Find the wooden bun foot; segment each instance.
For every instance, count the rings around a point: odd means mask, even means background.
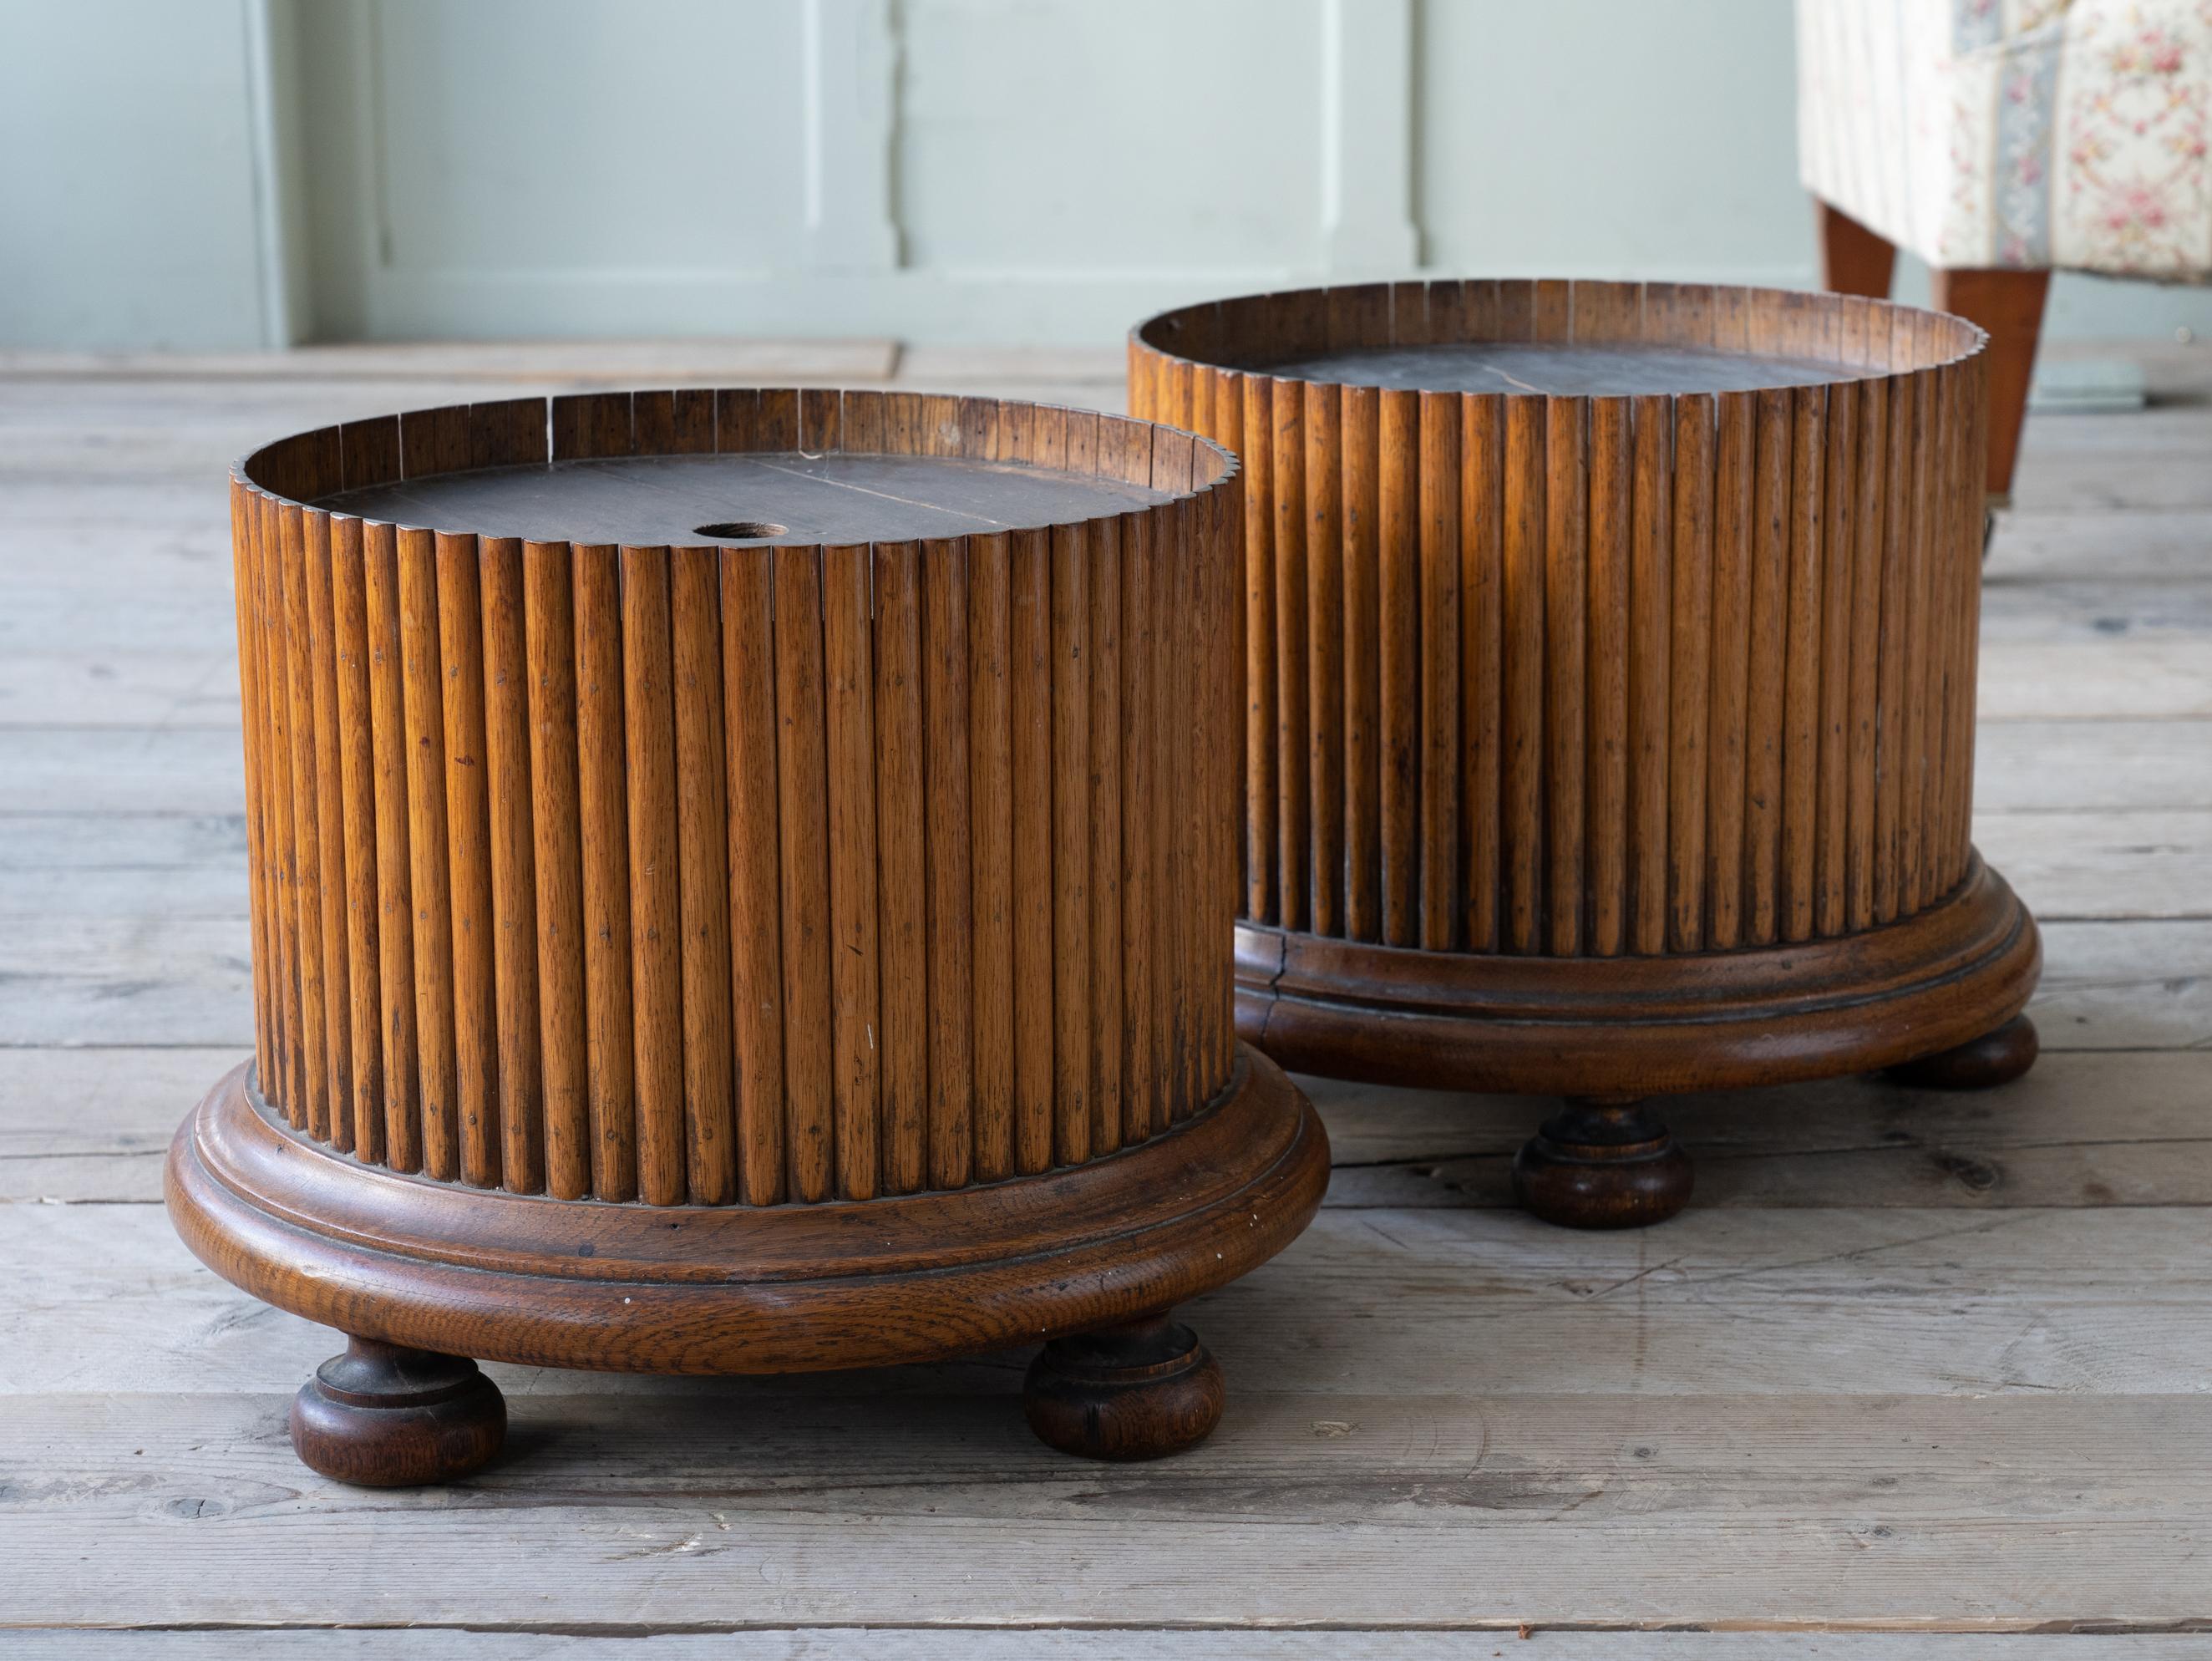
[[[2008,1084],[2025,1074],[2037,1061],[2039,1049],[2038,1033],[2032,1021],[2023,1014],[1966,1043],[1890,1068],[1888,1075],[1900,1083],[1923,1087],[1960,1090],[1987,1089]]]
[[[483,1467],[499,1451],[506,1430],[506,1410],[500,1391],[471,1360],[351,1337],[346,1353],[326,1360],[294,1399],[289,1431],[295,1452],[308,1467],[333,1480],[357,1486],[384,1488],[433,1484],[461,1477]]]
[[[1052,1341],[1040,1352],[1026,1375],[1023,1401],[1030,1427],[1042,1440],[1062,1452],[1101,1460],[1146,1460],[1180,1451],[1202,1440],[1218,1423],[1226,1394],[1221,1367],[1189,1329],[1163,1316]]]
[[[1548,1222],[1580,1228],[1635,1227],[1667,1220],[1681,1210],[1692,1195],[1693,1175],[1690,1160],[1644,1102],[1570,1097],[1516,1154],[1512,1171],[1516,1198],[1531,1214]]]

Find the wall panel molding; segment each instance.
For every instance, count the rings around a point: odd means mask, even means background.
[[[1320,0],[1320,26],[1322,31],[1321,265],[1332,274],[1407,271],[1421,263],[1420,235],[1412,213],[1415,137],[1413,104],[1415,90],[1413,0]]]
[[[898,38],[890,0],[803,0],[805,255],[809,268],[820,271],[861,271],[892,270],[900,264],[901,241],[894,210],[892,161],[896,138]]]

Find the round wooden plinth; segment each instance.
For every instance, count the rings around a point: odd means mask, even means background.
[[[1328,1179],[1327,1138],[1313,1110],[1268,1060],[1242,1050],[1227,1091],[1201,1113],[1149,1141],[1082,1165],[987,1184],[867,1201],[766,1207],[649,1206],[513,1194],[402,1175],[339,1154],[287,1126],[261,1098],[244,1065],[222,1079],[178,1132],[166,1168],[168,1208],[185,1242],[210,1268],[257,1298],[356,1336],[416,1350],[528,1365],[680,1374],[769,1373],[929,1360],[1127,1323],[1237,1278],[1283,1249],[1313,1216]]]
[[[1240,922],[1237,938],[1237,1022],[1240,1036],[1294,1070],[1409,1086],[1495,1092],[1633,1097],[1796,1081],[1880,1068],[1951,1050],[2005,1025],[2023,1009],[2040,970],[2039,936],[2031,916],[2003,879],[1975,859],[1965,882],[1946,899],[1901,922],[1836,939],[1680,958],[1565,958],[1423,952],[1331,940]]]

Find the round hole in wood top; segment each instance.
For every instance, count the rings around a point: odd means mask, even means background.
[[[780,537],[789,533],[785,525],[763,520],[729,520],[705,523],[694,527],[694,534],[715,539],[745,540]]]

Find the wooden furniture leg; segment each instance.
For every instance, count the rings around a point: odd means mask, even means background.
[[[2000,506],[2010,494],[2050,278],[2048,271],[1979,269],[1938,269],[1931,271],[1932,303],[1936,309],[1963,317],[1988,333],[1989,436],[1986,489]]]
[[[1691,1198],[1694,1175],[1690,1161],[1645,1099],[1631,1098],[1569,1097],[1516,1154],[1512,1171],[1516,1196],[1525,1209],[1545,1221],[1581,1228],[1632,1227],[1662,1222],[1679,1213]]]
[[[417,1486],[453,1480],[483,1467],[499,1452],[506,1429],[506,1412],[500,1391],[471,1360],[350,1336],[347,1351],[325,1361],[294,1399],[289,1433],[299,1458],[319,1474],[351,1485],[380,1488]]]
[[[1024,1378],[1024,1402],[1030,1426],[1041,1439],[1062,1452],[1102,1460],[1129,1461],[1158,1457],[1193,1446],[1211,1433],[1222,1415],[1226,1393],[1221,1367],[1189,1329],[1164,1314],[1049,1342],[1036,1359]]]
[[[2007,1084],[2027,1074],[2040,1053],[2038,1035],[2033,1022],[2023,1014],[1966,1043],[1888,1068],[1889,1076],[1901,1083],[1926,1087],[1961,1090],[1986,1089]]]
[[[1890,241],[1816,197],[1814,202],[1820,234],[1822,285],[1828,291],[1885,300],[1890,295],[1896,249]]]

